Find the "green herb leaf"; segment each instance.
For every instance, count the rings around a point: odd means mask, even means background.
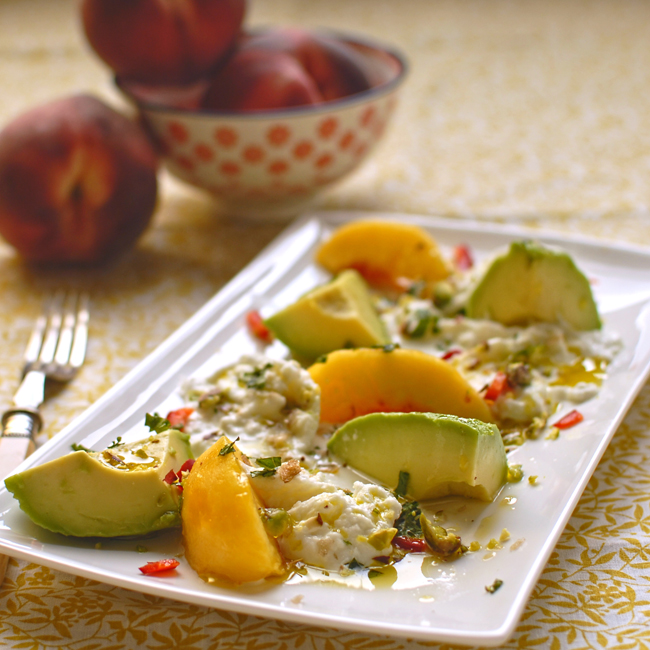
[[[277,469],[282,463],[281,457],[269,457],[256,459],[257,464],[264,469],[251,472],[251,477],[269,477],[275,475]]]
[[[360,563],[354,558],[348,563],[347,562],[347,567],[352,570],[357,570],[355,569],[363,568],[363,565]]]
[[[438,329],[438,318],[430,309],[417,309],[405,322],[402,329],[403,334],[411,338],[421,338],[431,331],[436,333]]]
[[[79,451],[90,452],[91,450],[80,444],[76,443],[72,443],[70,448],[74,451]]]
[[[396,497],[404,497],[406,494],[408,489],[408,485],[410,478],[410,473],[403,471],[399,472],[398,484],[394,492]]]
[[[116,447],[121,443],[122,437],[120,436],[118,436],[115,441],[114,441],[109,445],[108,445],[107,449],[115,448]]]
[[[402,506],[402,511],[399,518],[395,522],[394,527],[398,530],[397,535],[407,537],[418,538],[422,538],[423,534],[420,521],[421,510],[417,501],[406,502]]]
[[[161,433],[171,428],[171,425],[169,421],[156,413],[152,414],[147,413],[145,417],[145,424],[149,429],[151,431],[157,433]]]
[[[235,451],[235,444],[238,440],[239,442],[239,437],[238,437],[233,441],[224,445],[219,451],[218,455],[220,456],[224,456]]]
[[[260,368],[256,368],[250,372],[246,372],[242,374],[242,381],[247,388],[262,390],[265,388],[265,378],[264,374],[268,369],[272,368],[273,363],[267,363],[266,365]]]

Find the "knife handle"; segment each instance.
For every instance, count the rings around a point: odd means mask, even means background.
[[[35,435],[40,431],[42,421],[38,411],[29,409],[13,409],[4,414],[1,421],[2,427],[2,433],[0,439],[0,480],[4,480],[28,456],[33,452],[35,447],[34,440]]]

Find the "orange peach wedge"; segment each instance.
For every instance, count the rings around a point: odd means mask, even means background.
[[[239,451],[232,447],[225,447],[231,443],[224,436],[199,457],[183,484],[182,523],[186,559],[202,579],[222,581],[238,584],[253,582],[280,575],[285,571],[282,558],[275,542],[266,530],[260,516],[261,505],[241,464]]]
[[[330,239],[324,243],[316,253],[316,261],[329,271],[335,274],[346,268],[356,269],[366,280],[369,284],[382,288],[403,289],[411,282],[417,281],[434,282],[446,278],[450,272],[447,264],[441,255],[436,241],[427,233],[417,226],[397,222],[374,220],[351,222],[336,230]]]
[[[390,351],[380,348],[360,348],[351,350],[339,350],[329,354],[324,361],[313,364],[308,370],[311,376],[321,389],[321,421],[329,423],[342,423],[359,416],[379,412],[428,412],[453,415],[466,418],[473,418],[487,422],[493,421],[488,405],[459,372],[445,361],[417,350],[397,349]]]

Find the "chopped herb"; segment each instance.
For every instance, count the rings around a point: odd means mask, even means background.
[[[151,431],[157,433],[161,433],[169,429],[171,426],[170,422],[165,418],[156,413],[152,414],[147,413],[145,417],[145,424],[149,429]]]
[[[326,363],[328,358],[328,355],[324,354],[324,355],[319,356],[315,361],[314,363]]]
[[[360,563],[354,558],[346,565],[349,569],[354,570],[361,568],[364,566]]]
[[[499,579],[497,579],[490,585],[485,587],[485,590],[490,593],[494,593],[503,585],[503,581]]]
[[[115,441],[112,442],[107,448],[109,449],[117,447],[119,445],[120,445],[122,438],[121,436],[118,436]]]
[[[224,445],[219,451],[219,456],[224,456],[235,451],[235,443],[240,440],[238,436],[235,440]]]
[[[277,469],[282,463],[281,457],[269,457],[265,458],[259,458],[255,460],[257,464],[264,469],[251,472],[251,477],[269,477],[275,475]]]
[[[368,572],[368,576],[370,579],[379,577],[383,576],[383,571],[373,569]]]
[[[399,471],[398,485],[394,491],[395,497],[404,497],[407,491],[410,478],[410,473],[403,471]]]
[[[74,451],[81,451],[90,452],[91,450],[80,444],[76,443],[72,443],[70,448]]]
[[[264,374],[268,369],[272,368],[272,363],[268,363],[260,368],[256,368],[250,372],[246,372],[242,374],[242,380],[247,388],[262,390],[265,388],[265,379]]]
[[[427,286],[425,281],[419,280],[411,283],[406,292],[408,295],[416,297],[421,297],[423,294]]]
[[[400,516],[396,521],[394,527],[398,530],[397,535],[405,537],[418,538],[422,538],[423,534],[420,522],[421,511],[418,502],[412,501],[403,504]]]
[[[430,332],[437,333],[438,329],[438,318],[430,309],[417,309],[414,314],[408,317],[402,328],[402,333],[411,338],[421,338]]]

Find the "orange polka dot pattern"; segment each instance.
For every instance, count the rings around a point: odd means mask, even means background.
[[[183,180],[206,189],[227,200],[252,200],[277,199],[286,196],[309,196],[319,189],[339,179],[358,166],[380,138],[395,107],[397,97],[393,92],[358,104],[345,105],[329,111],[312,111],[276,118],[263,116],[231,117],[217,117],[198,113],[156,114],[145,115],[166,150],[166,163],[170,171]]]

